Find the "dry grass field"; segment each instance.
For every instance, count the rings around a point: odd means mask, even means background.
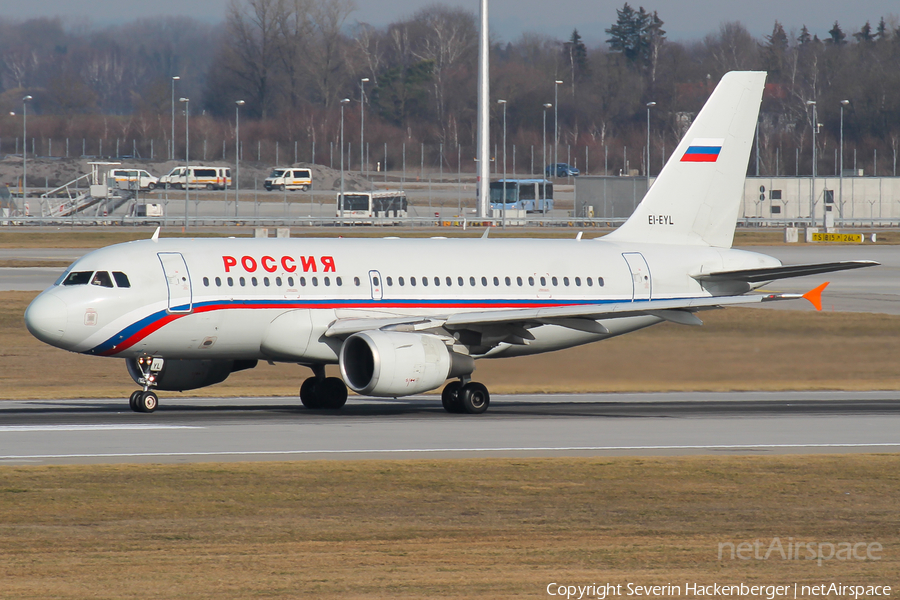
[[[701,313],[704,327],[687,327],[667,323],[604,342],[540,356],[478,361],[476,377],[496,393],[549,392],[832,389],[900,389],[900,373],[896,359],[900,354],[900,316],[851,313],[820,313],[732,308]],[[27,333],[22,316],[29,301],[37,294],[30,292],[0,292],[0,399],[106,397],[127,397],[135,387],[120,360],[72,354],[43,344]],[[263,362],[255,369],[237,373],[220,385],[190,392],[202,396],[289,396],[298,394],[299,383],[311,373],[298,365],[269,365]]]
[[[852,455],[848,456],[724,457],[322,462],[130,466],[0,467],[0,597],[22,599],[166,598],[171,599],[315,598],[320,599],[405,598],[543,598],[548,584],[678,584],[688,599],[684,583],[809,584],[831,583],[897,586],[900,580],[897,498],[900,493],[900,456]],[[788,560],[775,553],[766,560],[719,559],[719,543],[762,543],[763,553],[777,536],[783,543],[881,543],[880,560]]]

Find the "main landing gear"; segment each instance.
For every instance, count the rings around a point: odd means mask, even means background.
[[[490,403],[490,395],[487,388],[483,384],[476,382],[459,380],[461,381],[452,381],[445,386],[441,396],[443,406],[446,411],[452,413],[482,414],[486,411]]]
[[[132,411],[136,412],[151,413],[155,411],[159,403],[158,397],[150,388],[156,385],[157,374],[162,370],[164,363],[163,358],[155,358],[146,356],[138,358],[137,363],[141,371],[141,376],[139,382],[143,386],[143,390],[137,390],[131,394],[129,401],[129,405]]]
[[[348,395],[347,387],[340,378],[330,377],[325,376],[324,366],[317,365],[311,367],[315,375],[305,380],[300,388],[300,398],[303,405],[309,409],[322,409],[337,410],[342,408],[346,402]]]

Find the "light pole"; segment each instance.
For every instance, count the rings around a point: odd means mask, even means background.
[[[27,103],[34,98],[30,95],[23,96],[23,175],[22,194],[23,204],[27,196]]]
[[[817,172],[817,149],[816,145],[817,129],[817,103],[813,99],[806,102],[806,106],[811,106],[813,110],[813,115],[812,162],[812,177],[810,199],[810,226],[814,226],[815,196],[815,187]],[[823,206],[823,220],[824,218],[824,208]]]
[[[556,171],[558,162],[558,147],[559,143],[558,126],[558,86],[564,83],[562,80],[556,80],[554,87],[554,161],[553,166],[554,176],[559,175]]]
[[[542,105],[544,109],[543,114],[543,136],[542,159],[544,166],[542,178],[542,186],[541,184],[542,192],[541,199],[545,201],[543,203],[545,216],[546,216],[546,180],[547,176],[546,149],[547,125],[546,126],[547,114],[547,110],[553,106],[551,103],[546,103]]]
[[[181,79],[179,76],[172,76],[172,90],[171,95],[172,103],[171,126],[170,156],[171,161],[175,159],[175,143],[174,139],[175,133],[175,82]]]
[[[839,202],[840,218],[843,219],[843,168],[844,164],[843,159],[843,126],[844,108],[850,104],[850,100],[840,100],[840,157],[839,180]]]
[[[184,185],[185,191],[185,229],[188,229],[189,205],[189,106],[190,98],[181,97],[179,101],[185,104],[185,139],[186,143],[185,154],[185,181]],[[173,152],[174,150],[174,139],[173,141]]]
[[[505,217],[506,213],[507,191],[507,131],[506,124],[507,102],[506,100],[501,99],[497,101],[503,108],[503,188],[502,200],[503,204],[502,209],[502,226],[505,230],[506,222]]]
[[[650,146],[650,112],[651,108],[656,106],[656,102],[651,101],[646,103],[647,111],[647,137],[646,168],[647,190],[649,190],[650,184],[650,161],[651,157]]]
[[[246,101],[240,100],[235,101],[236,107],[236,168],[235,191],[235,216],[238,217],[239,201],[240,179],[240,138],[239,121],[240,107],[244,105]]]
[[[360,81],[360,102],[361,100],[360,108],[361,124],[360,147],[360,171],[365,172],[365,161],[364,138],[364,113],[365,99],[364,84],[370,81],[369,78],[362,78]]]
[[[340,143],[340,185],[339,208],[339,215],[342,220],[344,216],[344,108],[350,101],[348,97],[340,101],[341,107]]]

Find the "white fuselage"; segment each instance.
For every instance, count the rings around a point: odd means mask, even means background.
[[[711,272],[776,266],[781,263],[768,256],[738,250],[692,246],[614,243],[601,240],[381,239],[167,239],[130,242],[90,252],[71,266],[67,273],[90,272],[125,273],[129,287],[105,287],[91,284],[55,285],[38,296],[25,318],[34,334],[45,342],[74,352],[128,358],[146,355],[185,359],[259,359],[314,364],[337,363],[342,340],[324,336],[329,326],[337,320],[419,316],[432,317],[466,312],[669,299],[706,298],[719,292],[702,286],[691,276]],[[520,345],[499,344],[481,355],[494,357],[532,354],[569,347],[640,329],[661,320],[647,315],[601,321],[609,333],[590,333],[553,325],[542,325],[530,330],[535,339]],[[274,320],[288,312],[294,316],[273,325]]]

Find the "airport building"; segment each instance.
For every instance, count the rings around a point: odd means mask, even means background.
[[[741,216],[746,222],[758,220],[777,225],[795,221],[808,221],[812,209],[816,224],[824,223],[825,215],[830,214],[836,224],[848,226],[855,225],[887,225],[900,223],[900,177],[870,177],[848,176],[844,177],[817,177],[813,183],[813,177],[747,177],[745,181],[743,205]],[[575,217],[619,220],[628,218],[647,190],[648,180],[643,177],[621,177],[583,176],[575,179]],[[656,178],[649,178],[650,186]]]

